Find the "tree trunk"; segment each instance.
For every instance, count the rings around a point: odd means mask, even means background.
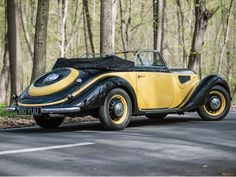
[[[0,86],[0,102],[3,103],[9,103],[10,99],[9,101],[9,92],[11,88],[10,87],[10,81],[9,64],[9,56],[7,42],[6,42],[4,51],[3,64],[2,69],[0,75],[0,81],[1,79]]]
[[[127,45],[128,47],[129,45],[131,40],[130,37],[130,33],[132,30],[131,28],[130,30],[132,18],[132,0],[128,0],[130,1],[126,3],[129,5],[128,10],[128,17],[125,27],[125,38]],[[138,27],[137,28],[138,30]]]
[[[100,26],[100,52],[103,53],[110,53],[114,52],[114,46],[115,28],[116,10],[116,0],[101,0],[101,7]]]
[[[85,48],[87,58],[89,54],[88,43],[88,35],[87,30],[88,32],[87,27],[87,26],[86,22],[87,24],[85,12],[83,9],[83,21],[84,31],[83,29],[84,33],[84,36]]]
[[[214,8],[216,9],[208,10],[206,7],[206,0],[195,0],[195,23],[194,32],[192,40],[192,44],[190,52],[189,60],[188,64],[188,68],[195,71],[195,72],[199,73],[199,74],[201,78],[201,53],[204,42],[204,37],[207,27],[209,19],[212,17],[219,8],[220,7]]]
[[[65,56],[66,40],[66,28],[67,18],[68,4],[68,0],[62,0],[61,3],[62,3],[61,12],[60,27],[60,46],[59,44],[60,52],[60,57],[64,58]]]
[[[179,63],[181,63],[181,48],[182,44],[181,39],[181,16],[179,10],[177,10],[177,21],[178,27],[177,25],[178,35],[178,55]]]
[[[125,21],[124,16],[123,3],[122,5],[123,1],[121,0],[119,0],[120,12],[120,29],[122,44],[124,52],[125,51],[127,51],[127,45],[125,31],[126,33],[125,26]],[[125,53],[125,58],[127,58],[126,54]]]
[[[93,40],[93,36],[91,28],[91,21],[88,5],[88,0],[83,0],[83,9],[85,16],[86,23],[87,27],[88,36],[91,50],[91,51],[94,55],[95,52]]]
[[[219,75],[221,71],[221,68],[223,56],[226,46],[229,36],[229,32],[230,22],[231,13],[233,5],[233,1],[235,0],[231,0],[229,8],[228,15],[226,21],[226,28],[224,32],[224,38],[223,45],[221,50],[220,55],[218,62],[217,74]]]
[[[21,23],[21,25],[22,27],[25,40],[26,43],[28,48],[31,59],[33,58],[33,50],[31,45],[31,41],[29,33],[27,26],[25,14],[23,14],[22,7],[22,1],[20,1],[19,4],[20,7],[19,8]]]
[[[4,47],[3,64],[2,69],[0,75],[0,102],[3,103],[9,103],[10,99],[9,101],[10,82],[9,63],[9,58],[8,43],[8,39],[7,24],[6,19],[4,23],[5,33],[5,43]],[[7,14],[7,10],[5,5],[5,17]],[[6,0],[5,0],[5,4],[6,2]]]
[[[10,68],[11,86],[11,95],[15,94],[19,95],[22,90],[23,79],[22,78],[22,66],[21,51],[20,40],[19,27],[18,10],[18,5],[16,0],[7,0],[7,16],[8,36],[8,40]]]
[[[177,11],[178,19],[179,19],[178,22],[179,23],[178,26],[179,38],[179,42],[180,46],[178,47],[182,48],[182,59],[183,67],[186,67],[187,65],[187,53],[185,43],[185,34],[184,19],[184,15],[181,4],[180,0],[176,0],[176,1],[178,8],[178,13]]]
[[[165,0],[153,0],[153,31],[154,45],[154,49],[157,50],[162,53],[163,39],[163,35],[164,35],[163,31],[164,19],[164,6]]]
[[[232,79],[233,65],[230,52],[228,52],[230,51],[226,52],[227,58],[226,57],[227,61],[227,65],[226,68],[227,72],[226,75],[226,79],[230,86],[232,83]]]
[[[37,15],[36,20],[36,26],[34,44],[34,49],[33,64],[33,68],[32,73],[31,82],[39,76],[45,73],[46,67],[46,48],[47,28],[48,20],[49,4],[49,0],[39,0],[38,3]]]

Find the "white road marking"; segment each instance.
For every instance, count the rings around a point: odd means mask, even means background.
[[[0,151],[0,155],[14,154],[21,153],[33,152],[40,151],[50,150],[55,149],[60,149],[65,148],[76,147],[81,146],[92,145],[96,143],[87,142],[83,142],[85,143],[68,144],[64,145],[49,146],[45,147],[33,148],[22,149],[16,150]]]

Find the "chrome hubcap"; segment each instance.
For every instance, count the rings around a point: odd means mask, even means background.
[[[216,110],[218,110],[221,106],[221,102],[219,98],[217,97],[215,97],[210,100],[210,105],[211,109]]]
[[[124,107],[122,103],[116,103],[114,106],[114,112],[117,117],[121,117],[124,113]]]

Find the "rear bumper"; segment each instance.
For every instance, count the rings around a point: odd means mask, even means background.
[[[80,112],[81,108],[80,110],[80,107],[59,107],[57,108],[41,108],[41,113],[44,114],[58,114],[71,113],[75,113]],[[11,107],[7,107],[5,110],[5,111],[10,112],[16,112],[18,107],[16,106],[9,106]]]

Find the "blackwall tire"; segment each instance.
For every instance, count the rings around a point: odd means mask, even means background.
[[[129,96],[125,90],[119,88],[115,88],[108,93],[105,99],[104,105],[100,107],[99,112],[99,118],[102,124],[106,129],[111,130],[121,130],[127,127],[130,121],[130,119],[132,112],[132,104]]]
[[[47,115],[42,115],[44,116],[34,116],[34,121],[35,119],[36,124],[42,128],[47,129],[51,129],[59,127],[62,123],[64,119],[64,117],[61,117],[51,118]]]
[[[198,108],[198,113],[203,120],[210,121],[218,121],[224,119],[228,113],[230,109],[230,96],[228,92],[224,87],[220,86],[216,86],[212,88],[210,92],[210,96],[207,104],[202,106]],[[214,106],[213,98],[214,99],[217,101],[215,102],[216,104],[218,100],[220,102],[220,106],[217,110]],[[215,105],[217,106],[217,104]],[[214,108],[216,109],[213,109]]]

